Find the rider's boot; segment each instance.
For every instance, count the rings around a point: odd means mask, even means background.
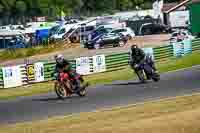
[[[146,76],[147,80],[150,80],[151,78],[147,73]]]
[[[76,78],[73,82],[73,89],[72,87],[73,93],[76,93],[78,91],[79,91],[80,86],[79,88],[80,84],[79,82]]]

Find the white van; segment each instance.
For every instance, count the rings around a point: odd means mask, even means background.
[[[44,29],[51,29],[52,27],[57,25],[56,22],[47,22],[49,23],[45,22],[29,22],[31,23],[27,23],[25,27],[24,26],[25,30],[24,32],[27,33],[34,33],[37,31],[35,30]]]
[[[53,34],[50,38],[54,40],[61,40],[65,37],[63,36],[74,27],[78,24],[68,24],[66,25],[60,26],[55,33],[56,34]]]
[[[53,34],[50,38],[53,40],[60,40],[65,39],[63,38],[67,35],[65,34],[69,34],[69,35],[74,33],[75,32],[79,32],[80,28],[82,24],[85,24],[86,30],[87,31],[94,30],[96,26],[96,22],[92,20],[88,20],[84,21],[81,21],[77,23],[69,24],[64,25],[59,27],[55,33],[56,34]]]
[[[5,25],[7,26],[0,26],[0,31],[10,31],[11,30],[10,25]]]

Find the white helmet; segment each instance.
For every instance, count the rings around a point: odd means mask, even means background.
[[[55,59],[57,63],[62,63],[64,59],[64,56],[61,54],[59,54],[55,56]]]

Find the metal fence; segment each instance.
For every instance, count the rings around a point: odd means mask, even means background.
[[[167,45],[169,46],[165,46],[154,48],[154,56],[156,61],[162,60],[168,58],[173,57],[173,45]]]
[[[195,39],[197,40],[193,40],[192,43],[192,51],[195,51],[200,50],[200,39]]]
[[[0,88],[3,88],[4,84],[3,86],[4,83],[3,82],[3,73],[1,68],[0,71]]]
[[[54,78],[52,75],[55,69],[55,63],[53,62],[51,63],[45,63],[44,66],[44,75],[45,81],[53,80]],[[75,60],[70,60],[71,65],[72,63],[72,68],[75,69],[76,69],[76,64]]]
[[[123,69],[127,67],[129,60],[129,52],[125,52],[127,53],[122,53],[110,55],[105,56],[106,70],[106,72],[114,71]],[[173,45],[166,45],[168,46],[164,46],[153,48],[153,52],[154,58],[156,62],[160,62],[162,61],[170,58],[174,58],[174,49]],[[44,64],[44,81],[54,80],[53,79],[55,78],[51,75],[54,73],[55,66],[55,63],[53,62],[47,62],[45,63]],[[25,65],[20,66],[23,68],[22,71],[23,84],[29,84],[31,83],[31,79],[27,76],[28,70],[27,66]],[[200,39],[195,39],[197,40],[193,40],[191,45],[192,49],[192,51],[195,51],[200,50]],[[0,86],[2,89],[3,85],[3,76],[2,69],[0,69]],[[70,60],[71,63],[73,68],[76,69],[76,60]],[[91,58],[90,64],[91,66],[91,72],[93,72],[93,68],[92,57]]]

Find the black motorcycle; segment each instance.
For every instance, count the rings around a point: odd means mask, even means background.
[[[151,57],[146,57],[145,61],[144,62],[140,64],[136,64],[133,66],[132,67],[135,71],[140,81],[144,83],[146,81],[145,74],[147,78],[149,80],[151,80],[152,78],[153,81],[158,82],[160,79],[160,74],[153,70],[155,69],[152,68],[151,61],[152,61]]]

